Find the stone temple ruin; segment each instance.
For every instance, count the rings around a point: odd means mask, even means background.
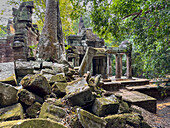
[[[1,39],[0,42],[1,47],[0,47],[3,51],[1,53],[0,58],[0,62],[11,62],[18,59],[27,61],[28,60],[35,56],[36,53],[35,52],[36,49],[30,48],[30,46],[35,46],[38,44],[39,36],[38,26],[36,24],[32,24],[32,17],[33,9],[34,7],[33,2],[24,2],[26,3],[22,3],[18,9],[14,8],[13,9],[13,17],[14,17],[13,21],[9,20],[7,27],[8,31],[8,34],[7,39]]]
[[[79,70],[84,70],[82,74],[83,74],[88,71],[91,71],[93,75],[100,74],[101,74],[103,78],[107,78],[110,76],[112,76],[112,66],[111,55],[115,55],[116,57],[116,78],[121,78],[122,74],[122,55],[125,54],[127,59],[127,66],[126,64],[127,70],[127,78],[130,79],[132,78],[131,58],[132,47],[130,43],[127,42],[127,43],[122,44],[118,47],[106,47],[105,44],[104,40],[97,37],[97,35],[93,34],[92,30],[90,29],[85,28],[84,25],[82,18],[81,16],[79,26],[79,31],[78,35],[69,35],[67,41],[68,41],[68,45],[71,46],[67,51],[67,57],[68,61],[71,61],[75,67],[80,66],[83,59],[86,53],[88,47],[89,47],[93,48],[95,52],[90,53],[89,56],[92,60],[92,61],[91,65],[89,60],[85,60],[88,61],[83,63],[88,63],[88,65],[87,69],[81,69]]]
[[[143,113],[149,113],[152,117],[156,110],[156,102],[161,96],[160,90],[150,81],[146,79],[141,79],[132,77],[131,58],[132,47],[130,43],[125,41],[118,47],[105,47],[104,40],[99,38],[89,29],[85,28],[82,18],[80,18],[79,31],[78,35],[70,35],[67,39],[68,43],[66,53],[66,58],[68,59],[61,62],[56,62],[46,61],[36,57],[36,49],[32,46],[36,46],[39,40],[39,33],[36,25],[33,25],[31,17],[33,12],[34,7],[33,2],[23,2],[18,9],[13,9],[13,23],[10,19],[8,25],[8,34],[7,39],[1,39],[0,42],[0,110],[0,128],[12,128],[16,127],[25,128],[29,127],[42,128],[67,128],[138,128],[150,128],[156,126],[147,121],[148,116]],[[127,75],[125,79],[122,75],[122,54],[126,54]],[[112,64],[111,55],[116,55],[116,75],[113,79],[112,72]],[[166,95],[170,95],[169,90]],[[154,122],[157,122],[156,118],[154,118]]]

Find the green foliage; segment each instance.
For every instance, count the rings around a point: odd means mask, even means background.
[[[84,10],[89,12],[91,17],[92,25],[93,23],[93,28],[99,35],[105,39],[109,40],[113,40],[112,43],[116,42],[120,42],[126,39],[131,39],[133,42],[133,64],[134,72],[133,70],[135,76],[158,77],[164,76],[166,74],[170,73],[169,68],[170,67],[169,60],[170,49],[169,46],[170,38],[169,40],[170,22],[170,2],[167,0],[119,0],[82,0],[79,3],[75,0],[71,0],[74,5],[75,9],[80,7],[85,8]],[[91,6],[91,8],[88,7],[89,3]],[[112,41],[108,41],[109,44]]]
[[[38,44],[34,45],[29,46],[30,50],[30,56],[33,57],[34,56],[34,52],[33,51],[37,48]]]
[[[0,38],[2,38],[7,35],[7,30],[6,26],[0,25]]]
[[[65,48],[65,50],[67,50],[72,47],[69,45],[68,44]]]

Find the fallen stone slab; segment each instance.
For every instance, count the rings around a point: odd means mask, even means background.
[[[105,128],[106,126],[106,121],[95,115],[82,109],[78,108],[77,107],[76,112],[78,116],[78,118],[84,128]]]
[[[91,64],[92,60],[95,55],[97,51],[98,50],[93,49],[95,48],[89,47],[88,47],[85,54],[79,69],[79,72],[80,76],[83,76],[85,72],[86,73],[88,71]]]
[[[39,74],[35,74],[37,75],[28,75],[23,78],[20,83],[23,87],[23,88],[28,90],[28,91],[32,92],[41,97],[45,97],[43,96],[47,95],[51,93],[51,87],[48,82],[46,78],[43,76]]]
[[[14,66],[14,62],[10,62],[6,63],[0,63],[0,82],[10,84],[14,86],[18,85],[17,84],[15,73]]]
[[[67,114],[65,110],[62,108],[53,104],[52,104],[45,102],[44,102],[41,108],[39,118],[47,118],[57,121],[61,120],[59,119],[62,118],[66,117]]]
[[[17,80],[19,83],[21,79],[25,76],[29,74],[34,74],[34,69],[40,69],[41,62],[35,61],[28,61],[30,62],[26,61],[15,61],[14,68],[15,66],[15,71],[17,79]]]
[[[64,68],[66,68],[64,65],[64,64],[53,63],[52,69],[57,73],[62,73],[66,70],[68,70]]]
[[[37,68],[41,69],[40,68],[41,63],[37,61],[15,61],[15,68],[17,76],[24,76],[28,74],[33,74],[34,69],[39,69]]]
[[[52,69],[53,64],[54,63],[45,61],[43,62],[42,63],[42,68],[47,68]]]
[[[117,114],[108,116],[104,118],[107,122],[107,124],[106,128],[125,128],[128,124],[130,127],[141,128],[152,128],[144,122],[141,116],[137,113],[126,113],[124,114]]]
[[[45,68],[46,69],[42,69],[40,73],[40,74],[44,75],[42,74],[48,74],[55,75],[57,73],[55,71],[51,69]]]
[[[66,94],[65,99],[67,99],[70,105],[75,106],[84,106],[94,101],[95,98],[94,97],[92,94],[92,92],[85,79],[83,78],[81,79],[80,79],[74,83],[73,81],[73,83],[68,85],[65,90],[66,90]]]
[[[19,103],[14,105],[6,107],[0,109],[0,122],[3,121],[15,120],[24,119],[23,110],[22,105]]]
[[[9,121],[3,122],[0,124],[0,128],[66,128],[65,126],[57,122],[47,119],[35,118],[37,119],[29,119],[23,120]]]
[[[18,98],[17,94],[18,90],[14,87],[11,85],[3,83],[0,82],[0,107],[2,107],[14,104],[18,102]]]
[[[93,113],[94,113],[99,116],[104,116],[110,114],[116,114],[118,112],[119,106],[119,102],[117,98],[113,95],[112,95],[108,97],[96,98],[94,103],[93,104],[92,109]]]
[[[156,99],[154,98],[139,92],[135,91],[120,90],[120,91],[115,93],[116,96],[122,96],[122,99],[127,102],[133,105],[136,105],[145,109],[151,112],[156,113]]]

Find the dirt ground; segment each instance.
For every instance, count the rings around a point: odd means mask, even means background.
[[[154,128],[170,128],[170,97],[168,97],[163,100],[158,100],[157,103],[157,113],[155,114],[149,112],[144,110],[145,109],[140,110],[142,111],[142,116],[143,114],[144,119],[148,124]]]

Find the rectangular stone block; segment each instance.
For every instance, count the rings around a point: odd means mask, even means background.
[[[153,113],[156,113],[156,99],[154,98],[139,92],[135,91],[120,90],[120,91],[115,93],[116,96],[121,96],[123,100],[133,105],[136,105],[145,109]]]

